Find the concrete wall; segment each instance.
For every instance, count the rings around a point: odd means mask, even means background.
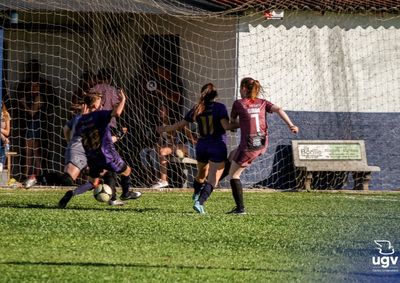
[[[400,102],[400,72],[398,67],[400,62],[400,21],[398,17],[382,17],[377,15],[337,14],[321,14],[314,12],[287,12],[283,20],[267,21],[260,15],[254,15],[241,19],[239,35],[239,58],[238,77],[251,76],[260,80],[264,88],[266,98],[286,109],[292,118],[300,126],[300,135],[291,136],[278,117],[270,116],[270,146],[268,154],[258,161],[248,172],[247,183],[252,184],[258,181],[262,184],[274,187],[288,188],[288,183],[282,179],[293,179],[284,160],[291,152],[287,148],[291,139],[365,139],[369,164],[380,166],[383,171],[373,174],[372,189],[394,189],[400,187],[400,167],[397,163],[399,147],[398,143],[400,130],[398,123],[400,116],[399,110]],[[281,160],[279,165],[276,160]]]

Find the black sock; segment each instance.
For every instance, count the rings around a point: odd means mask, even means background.
[[[112,190],[112,195],[111,200],[116,200],[116,180],[117,176],[116,173],[108,171],[103,177],[103,179],[104,183],[108,185]]]
[[[205,182],[201,183],[196,180],[194,180],[193,184],[194,190],[194,194],[196,194],[200,193],[201,190],[204,184],[204,183]]]
[[[61,184],[63,186],[72,186],[74,185],[74,181],[71,176],[67,173],[64,173],[62,177]]]
[[[231,179],[230,182],[231,187],[233,196],[236,204],[236,207],[241,210],[243,210],[244,209],[243,194],[242,184],[240,180],[241,179]]]
[[[226,160],[225,161],[225,165],[224,170],[219,180],[220,181],[224,179],[225,177],[229,175],[230,167],[231,167],[231,163],[228,159]]]
[[[121,183],[122,191],[122,195],[127,196],[129,193],[129,189],[131,186],[131,181],[130,176],[127,176],[121,175]]]
[[[209,198],[213,190],[213,186],[210,184],[206,182],[203,189],[202,188],[199,200],[199,202],[202,206],[203,205],[205,201]]]

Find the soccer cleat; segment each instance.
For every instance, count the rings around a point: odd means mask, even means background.
[[[200,204],[199,201],[196,201],[193,206],[193,209],[200,214],[204,214],[206,213],[203,205]]]
[[[152,189],[158,189],[165,188],[169,186],[169,183],[166,181],[161,180],[157,181],[154,185],[151,186]]]
[[[228,214],[232,214],[245,215],[246,213],[245,209],[244,208],[240,209],[237,207],[234,208],[230,211],[226,213]]]
[[[65,193],[65,194],[60,200],[58,204],[58,207],[64,209],[67,205],[70,200],[73,196],[73,190],[70,190]]]
[[[136,199],[140,197],[141,197],[142,193],[141,192],[129,191],[129,193],[125,195],[121,195],[121,200],[125,200]]]
[[[36,183],[37,185],[37,180],[35,176],[34,175],[30,176],[30,177],[26,179],[25,184],[24,184],[26,189],[28,189],[35,185]]]
[[[111,200],[107,203],[111,206],[122,206],[126,204],[122,201],[120,200]]]

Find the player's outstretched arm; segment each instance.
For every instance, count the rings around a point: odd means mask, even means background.
[[[120,102],[114,107],[112,114],[113,117],[119,117],[122,113],[124,109],[126,100],[126,96],[123,90],[119,88],[118,93],[119,98]]]
[[[176,123],[172,125],[160,126],[156,129],[158,133],[162,134],[164,132],[172,132],[185,127],[189,125],[189,122],[185,120],[180,120],[182,121],[176,122]]]
[[[280,107],[276,105],[273,105],[271,110],[279,115],[282,120],[286,123],[292,133],[296,134],[299,132],[299,128],[295,125],[293,123],[285,111]]]

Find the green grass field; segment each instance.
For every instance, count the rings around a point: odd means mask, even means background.
[[[355,282],[400,282],[399,271],[379,272],[373,270],[372,257],[378,255],[374,240],[390,240],[398,255],[400,250],[400,193],[335,193],[313,192],[309,193],[245,192],[248,215],[225,215],[234,206],[230,192],[216,191],[206,205],[207,215],[198,215],[192,210],[191,193],[187,191],[161,192],[145,192],[140,200],[130,201],[125,207],[112,207],[95,201],[91,193],[74,198],[65,210],[57,209],[57,203],[66,190],[37,189],[29,190],[0,189],[0,282]],[[392,269],[400,268],[400,261]]]

